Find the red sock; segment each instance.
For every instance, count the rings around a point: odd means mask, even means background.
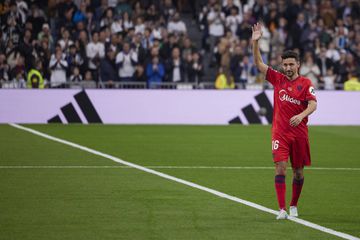
[[[280,210],[281,209],[286,209],[286,205],[285,200],[286,189],[285,176],[283,175],[276,175],[275,178],[275,186],[278,202]]]
[[[303,184],[304,182],[304,178],[300,179],[295,179],[294,177],[292,185],[292,198],[290,206],[297,206],[298,200],[300,196],[302,189]]]

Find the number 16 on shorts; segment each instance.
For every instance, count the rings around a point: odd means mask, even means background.
[[[279,140],[272,140],[272,150],[277,150],[279,147]]]

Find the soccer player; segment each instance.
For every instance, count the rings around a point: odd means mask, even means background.
[[[317,103],[314,88],[310,80],[299,75],[299,71],[300,63],[298,54],[293,51],[285,51],[282,55],[282,67],[283,73],[277,72],[263,62],[260,51],[258,41],[262,35],[262,25],[258,23],[252,27],[252,37],[254,61],[259,71],[266,75],[266,80],[270,82],[274,88],[274,109],[272,131],[272,148],[273,160],[275,164],[275,187],[280,210],[277,219],[288,219],[285,197],[286,189],[285,178],[287,165],[289,156],[293,172],[292,193],[292,197],[289,210],[290,216],[297,217],[298,215],[297,205],[304,181],[303,168],[311,164],[307,124],[309,115],[315,111],[317,107]]]

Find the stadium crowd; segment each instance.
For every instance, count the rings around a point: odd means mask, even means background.
[[[114,88],[119,83],[146,83],[147,88],[158,88],[160,83],[202,83],[206,77],[207,70],[216,69],[217,77],[211,77],[215,87],[219,89],[230,88],[246,88],[254,84],[264,85],[264,76],[258,74],[251,57],[251,26],[259,20],[263,25],[263,36],[260,42],[260,46],[265,62],[280,71],[281,53],[284,49],[294,49],[300,53],[302,60],[300,74],[309,78],[318,89],[332,89],[360,90],[360,3],[356,0],[218,0],[179,1],[165,0],[141,0],[137,1],[125,0],[37,0],[32,1],[6,0],[0,4],[0,86],[8,88],[62,88],[73,87],[96,88]],[[182,16],[185,6],[193,13],[193,17],[202,33],[201,44],[196,44]]]

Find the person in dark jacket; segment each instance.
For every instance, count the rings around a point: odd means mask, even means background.
[[[107,87],[112,87],[114,83],[115,82],[119,80],[116,68],[115,59],[115,52],[112,48],[108,48],[106,53],[106,57],[100,61],[100,74],[101,80],[105,85]]]

